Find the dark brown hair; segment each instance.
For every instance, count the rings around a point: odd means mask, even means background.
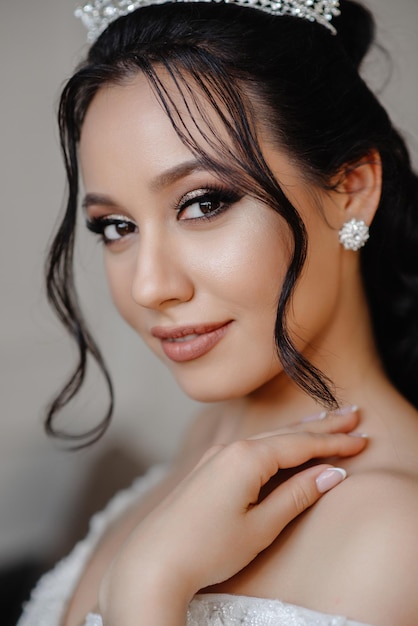
[[[98,349],[85,325],[75,294],[72,264],[78,196],[77,147],[86,110],[98,90],[107,83],[122,83],[139,72],[145,74],[182,140],[206,166],[222,177],[232,178],[240,188],[268,204],[286,220],[293,238],[293,251],[278,304],[275,334],[278,355],[287,374],[310,395],[330,409],[337,406],[331,382],[296,350],[287,331],[286,312],[305,259],[307,240],[303,222],[264,161],[257,139],[256,120],[267,128],[272,142],[285,149],[313,182],[327,188],[332,177],[374,150],[380,154],[383,167],[383,186],[380,204],[371,228],[371,238],[361,254],[363,276],[378,348],[388,375],[407,398],[418,407],[418,393],[415,381],[418,369],[418,216],[418,184],[410,165],[407,149],[383,108],[359,75],[359,66],[375,35],[371,14],[355,2],[341,1],[341,16],[334,21],[339,35],[334,37],[326,28],[299,18],[271,16],[258,10],[219,3],[171,3],[143,8],[113,22],[91,48],[87,58],[66,85],[60,102],[59,123],[69,189],[67,209],[49,254],[47,277],[49,298],[79,348],[79,362],[71,378],[50,407],[46,423],[49,434],[67,435],[54,429],[54,416],[78,392],[85,378],[88,353],[95,359],[108,381],[111,401],[108,413],[98,426],[81,436],[82,441],[96,440],[106,428],[112,411],[113,395],[109,374]],[[201,99],[216,112],[227,130],[229,142],[221,142],[207,123],[197,128],[204,142],[215,148],[216,157],[210,156],[187,129],[161,77],[161,69],[175,83],[186,104],[192,98],[205,114]]]

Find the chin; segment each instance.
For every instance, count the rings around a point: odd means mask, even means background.
[[[175,378],[177,383],[183,392],[192,400],[203,403],[216,403],[228,400],[245,394],[238,393],[234,394],[232,389],[225,386],[223,389],[219,389],[216,385],[206,381],[205,384],[192,384],[189,382],[180,381],[176,376]]]
[[[174,375],[175,380],[184,393],[193,400],[204,403],[217,403],[244,397],[260,389],[274,380],[277,376],[279,372],[275,372],[264,378],[255,378],[243,379],[238,374],[229,376],[223,372],[218,371],[211,376],[196,376],[190,377]]]

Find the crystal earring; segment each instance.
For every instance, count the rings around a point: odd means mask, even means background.
[[[345,223],[339,232],[339,240],[340,242],[346,250],[358,251],[362,247],[363,247],[369,238],[369,228],[363,220],[357,220],[353,218],[351,220]]]

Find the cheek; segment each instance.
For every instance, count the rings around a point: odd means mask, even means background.
[[[278,299],[289,260],[289,246],[280,217],[270,209],[265,209],[255,206],[257,220],[249,210],[233,222],[230,228],[220,229],[216,234],[200,242],[199,246],[189,249],[188,264],[195,277],[200,277],[202,284],[206,283],[208,291],[221,298],[236,310],[240,311],[245,309],[247,313],[266,314],[271,315],[271,311],[276,312]]]
[[[312,342],[330,327],[338,305],[341,288],[341,257],[337,234],[324,223],[309,231],[308,246],[308,254],[301,277],[296,287],[294,294],[288,322],[297,346],[301,350],[306,342]]]
[[[140,310],[135,304],[131,294],[131,289],[134,272],[134,265],[131,261],[128,254],[124,253],[120,254],[114,254],[105,249],[104,254],[104,262],[106,275],[110,293],[113,301],[118,311],[124,320],[131,326],[138,330],[138,323],[140,316]]]

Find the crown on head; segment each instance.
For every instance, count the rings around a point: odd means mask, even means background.
[[[75,10],[75,16],[81,18],[88,31],[88,40],[92,42],[106,29],[108,25],[119,17],[126,15],[141,7],[169,2],[223,2],[256,9],[278,16],[292,16],[301,18],[321,24],[330,30],[332,34],[336,34],[336,29],[331,23],[332,18],[340,14],[339,5],[339,0],[91,0]]]

